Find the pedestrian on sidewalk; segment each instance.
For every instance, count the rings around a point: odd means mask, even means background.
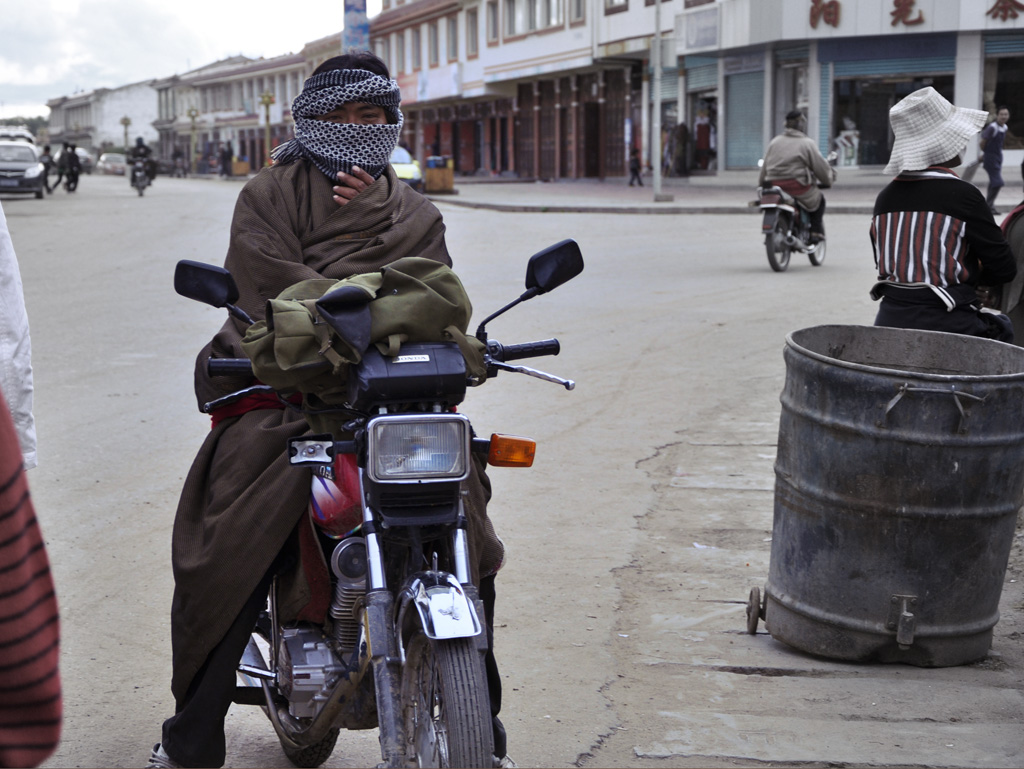
[[[631,151],[629,163],[630,177],[628,186],[634,186],[634,180],[640,187],[644,186],[640,175],[641,166],[638,149],[634,147]]]
[[[996,120],[990,123],[981,133],[980,147],[983,151],[983,166],[989,178],[989,182],[986,201],[993,215],[998,213],[995,207],[995,200],[1004,183],[1001,171],[1003,162],[1003,149],[1010,112],[1006,106],[998,106],[996,116]]]
[[[43,175],[43,183],[46,194],[52,193],[53,189],[50,185],[48,180],[48,176],[51,170],[54,166],[50,144],[45,144],[39,159],[44,166]]]
[[[874,325],[879,326],[949,332],[1013,342],[1012,324],[1006,315],[982,306],[978,299],[978,286],[999,286],[1013,280],[1017,271],[1015,259],[983,196],[973,184],[961,179],[951,169],[961,164],[961,156],[969,140],[985,125],[986,111],[954,107],[931,86],[909,94],[889,111],[895,142],[885,172],[898,174],[877,196],[870,232],[878,278],[869,295],[880,304]]]

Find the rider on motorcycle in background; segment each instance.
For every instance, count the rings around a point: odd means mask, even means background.
[[[146,144],[142,136],[137,137],[135,146],[130,149],[128,153],[129,165],[139,158],[143,159],[145,167],[146,174],[151,184],[156,176],[156,162],[151,158],[152,149]],[[132,181],[130,170],[128,174],[130,185]]]
[[[801,110],[792,110],[786,115],[784,132],[771,141],[765,154],[758,182],[760,187],[772,185],[777,186],[790,195],[809,213],[811,224],[811,242],[818,242],[824,238],[823,216],[825,209],[825,200],[819,188],[829,188],[834,180],[834,171],[818,149],[816,143],[801,130],[805,120]]]

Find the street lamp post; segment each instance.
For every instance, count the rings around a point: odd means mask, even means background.
[[[652,158],[653,172],[654,202],[668,202],[675,198],[671,195],[662,193],[662,127],[661,104],[662,50],[661,25],[661,0],[654,0],[655,10],[655,35],[652,42],[651,53],[654,67],[653,74],[653,86],[654,96],[652,125],[654,134]]]
[[[190,175],[195,163],[196,139],[196,120],[200,112],[194,105],[187,110],[187,114],[191,121],[190,150],[188,165]]]
[[[124,148],[126,154],[129,148],[128,131],[131,121],[127,115],[121,118],[120,122],[124,129]]]
[[[265,112],[265,141],[264,166],[269,166],[271,160],[270,155],[271,149],[270,106],[275,103],[275,95],[268,90],[262,93],[260,99],[260,104],[264,106]]]

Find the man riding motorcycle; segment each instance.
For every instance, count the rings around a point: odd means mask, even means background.
[[[290,468],[281,450],[287,439],[310,431],[304,419],[275,400],[251,398],[214,411],[213,427],[189,471],[177,510],[172,546],[175,587],[171,617],[175,714],[164,722],[161,743],[154,747],[149,767],[222,766],[225,760],[224,720],[234,692],[236,668],[275,574],[280,581],[278,612],[299,619],[317,595],[315,560],[300,556],[313,533],[307,512],[309,477]],[[337,56],[319,65],[292,104],[296,138],[274,150],[274,164],[245,184],[236,203],[226,264],[241,291],[237,305],[257,321],[265,316],[267,300],[300,281],[315,278],[341,278],[377,270],[405,256],[422,257],[450,265],[441,214],[428,200],[397,180],[388,160],[402,129],[399,89],[382,61],[368,52]],[[494,577],[505,555],[485,510],[490,485],[480,466],[473,468],[465,502],[475,562],[469,565],[491,623],[494,601]],[[210,379],[205,364],[208,357],[245,357],[240,343],[247,326],[230,318],[197,359],[196,392],[199,405],[252,383],[248,378]],[[491,651],[486,658],[497,764],[508,765],[503,728],[496,717],[500,704],[500,680]]]
[[[816,143],[803,132],[804,116],[800,110],[792,110],[786,115],[784,132],[771,141],[765,154],[758,182],[760,187],[777,186],[790,195],[809,213],[811,225],[811,242],[820,242],[824,237],[823,217],[825,209],[825,200],[820,190],[831,186],[834,179],[833,169],[817,148]]]
[[[152,183],[156,175],[156,162],[151,158],[152,150],[149,146],[145,144],[143,137],[137,137],[135,146],[130,149],[128,153],[129,167],[133,164],[135,160],[140,158],[144,161],[145,171],[150,183]],[[132,175],[130,171],[127,175],[130,185],[132,182]]]

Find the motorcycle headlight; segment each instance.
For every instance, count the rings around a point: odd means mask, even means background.
[[[468,476],[470,429],[468,419],[458,414],[419,414],[414,416],[387,416],[376,419],[369,425],[367,466],[370,478],[378,482],[421,482],[462,480]]]
[[[39,163],[35,165],[30,167],[25,171],[24,176],[26,179],[35,178],[41,175],[44,171],[44,167],[42,163]]]

